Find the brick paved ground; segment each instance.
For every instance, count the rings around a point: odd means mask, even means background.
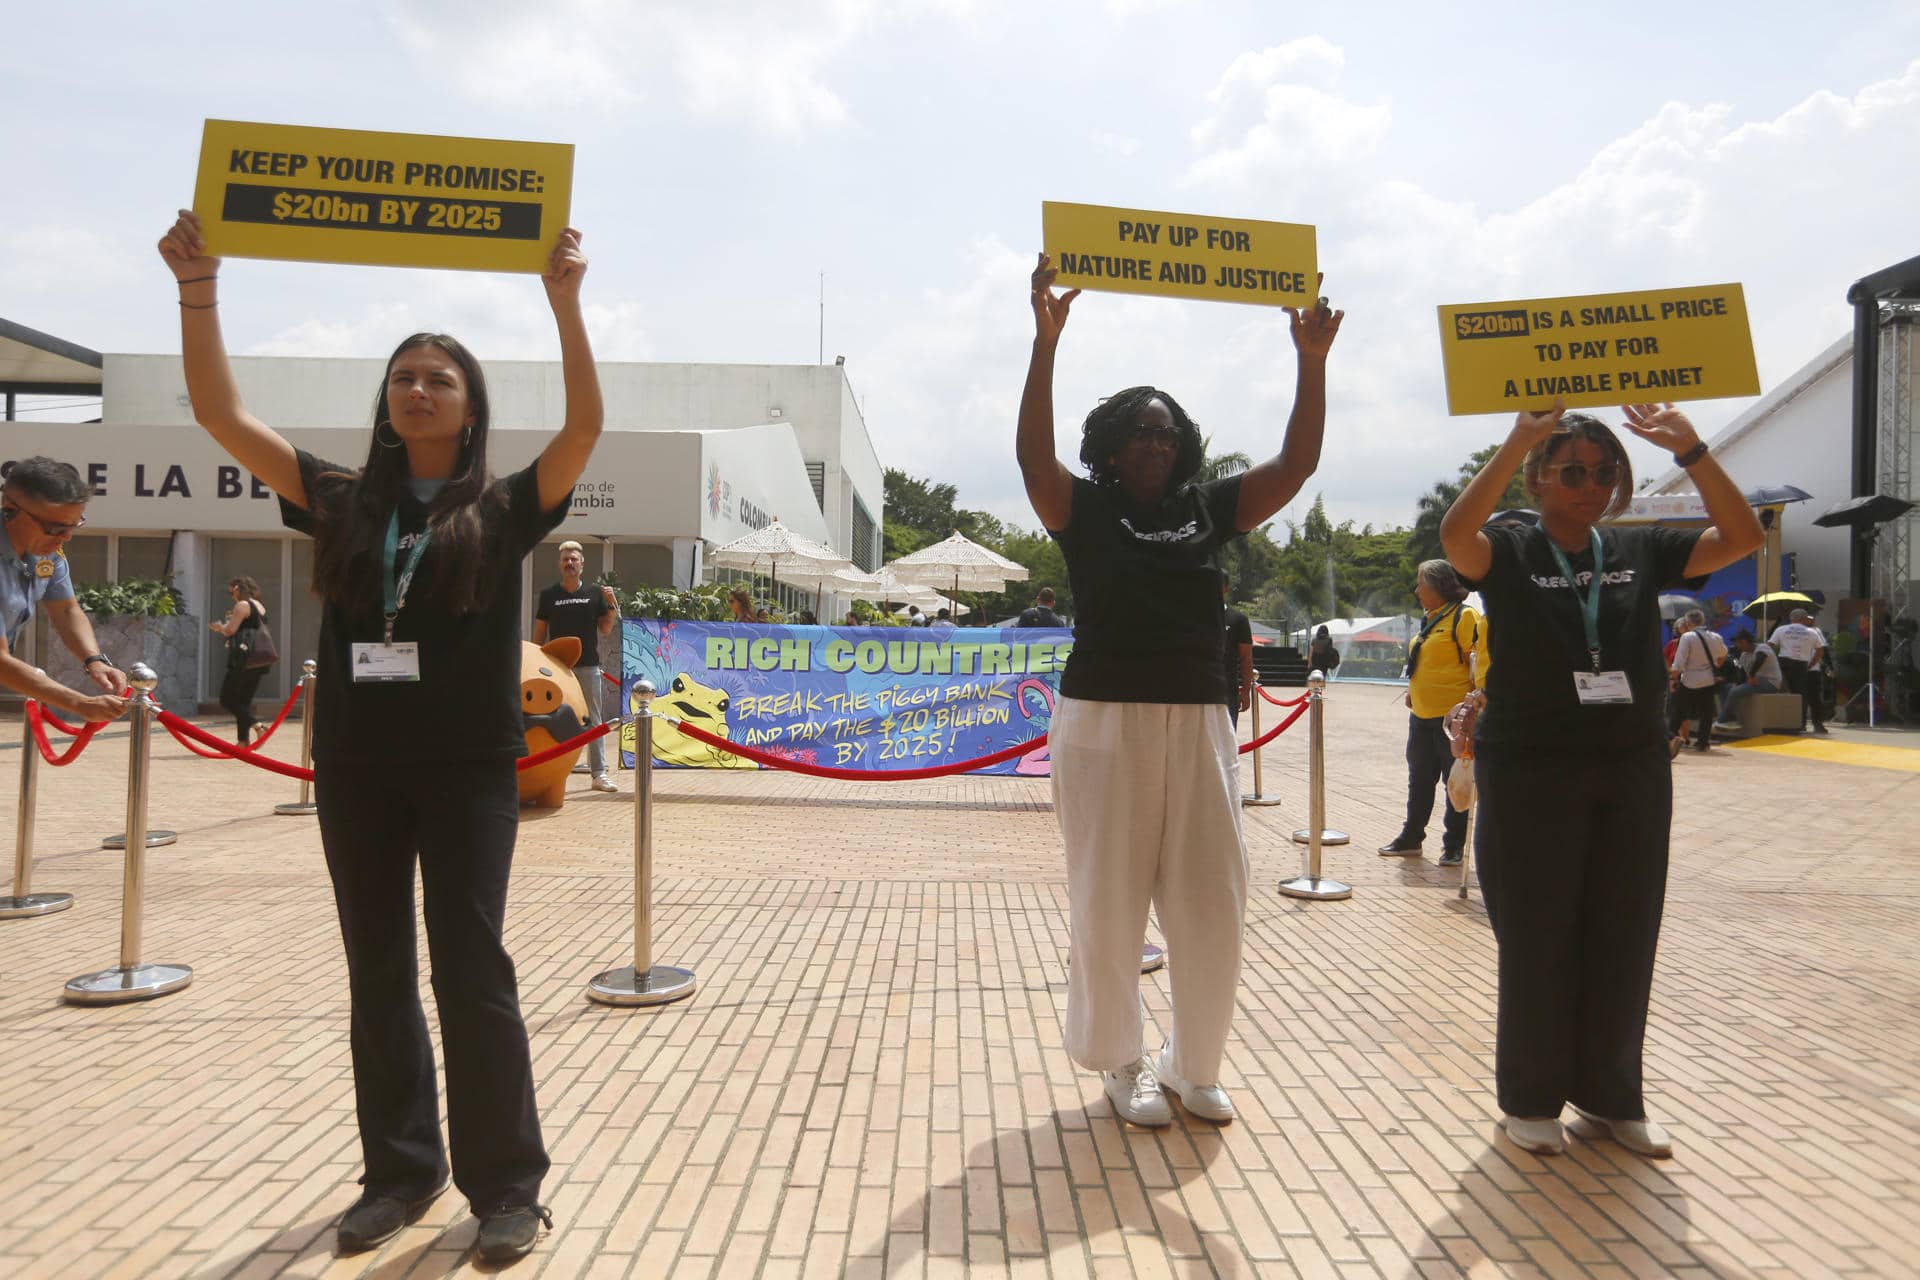
[[[1246,812],[1258,888],[1227,1080],[1244,1118],[1223,1130],[1192,1120],[1156,1134],[1117,1126],[1093,1076],[1073,1069],[1060,1047],[1066,902],[1046,784],[997,778],[866,786],[761,774],[660,774],[656,958],[698,970],[694,1000],[661,1010],[606,1010],[581,998],[587,977],[629,959],[631,798],[586,793],[524,822],[509,919],[555,1167],[547,1189],[559,1226],[518,1273],[564,1276],[1318,1275],[1913,1275],[1920,1267],[1920,774],[1729,750],[1679,761],[1674,868],[1648,1054],[1651,1104],[1679,1142],[1677,1159],[1650,1163],[1605,1142],[1576,1142],[1565,1159],[1534,1159],[1496,1138],[1490,1083],[1494,955],[1482,908],[1431,862],[1384,861],[1370,851],[1393,834],[1402,797],[1402,713],[1386,688],[1337,685],[1329,716],[1329,820],[1354,835],[1327,866],[1358,889],[1349,903],[1301,904],[1271,890],[1298,867],[1303,733],[1284,738],[1265,780],[1290,803]],[[344,975],[313,820],[270,815],[294,784],[157,745],[152,818],[182,838],[151,855],[145,957],[195,966],[190,989],[144,1005],[77,1009],[57,999],[63,980],[116,960],[120,858],[94,847],[124,816],[125,734],[42,777],[35,888],[75,893],[73,911],[0,926],[0,1275],[443,1275],[463,1270],[474,1223],[453,1195],[375,1255],[333,1259],[331,1222],[356,1195]],[[17,748],[0,749],[0,833],[13,831]],[[1154,1023],[1168,1013],[1164,973],[1141,984]]]

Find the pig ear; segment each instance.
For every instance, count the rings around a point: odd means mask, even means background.
[[[576,665],[581,655],[582,649],[581,641],[577,637],[565,636],[556,638],[541,647],[541,651],[570,669]]]

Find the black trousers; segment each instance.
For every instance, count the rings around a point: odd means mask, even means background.
[[[1810,715],[1815,727],[1824,728],[1824,673],[1799,660],[1780,658],[1779,662],[1786,690],[1800,696],[1802,700],[1801,726],[1804,730]]]
[[[230,665],[224,676],[219,696],[220,706],[236,718],[236,741],[243,744],[248,741],[252,727],[257,723],[252,711],[252,703],[261,680],[267,674],[268,668],[249,669]]]
[[[549,1163],[540,1134],[526,1029],[518,1006],[515,968],[502,943],[502,925],[519,814],[514,762],[503,760],[410,766],[322,765],[315,770],[315,798],[348,961],[351,995],[351,1047],[365,1170],[361,1180],[370,1192],[417,1199],[444,1182],[449,1166],[440,1138],[434,1059],[419,993],[412,872],[419,861],[432,976],[445,1053],[452,1176],[477,1214],[510,1204],[534,1204]]]
[[[1568,1101],[1606,1119],[1643,1119],[1642,1054],[1667,873],[1672,802],[1671,767],[1665,747],[1654,745],[1585,756],[1482,749],[1475,761],[1480,819],[1476,831],[1476,857],[1482,890],[1498,945],[1497,1098],[1503,1113],[1524,1117],[1557,1116]]]
[[[1444,730],[1444,717],[1423,718],[1410,715],[1406,755],[1409,785],[1406,816],[1400,837],[1410,841],[1422,841],[1434,805],[1436,787],[1443,787],[1453,759],[1450,745]],[[1443,850],[1464,851],[1468,814],[1443,805]]]

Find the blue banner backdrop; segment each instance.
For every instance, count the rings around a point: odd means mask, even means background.
[[[961,628],[942,634],[920,629],[793,626],[628,619],[622,620],[622,709],[631,711],[633,686],[642,677],[656,686],[655,710],[698,725],[710,734],[811,764],[878,772],[921,768],[978,758],[1047,733],[1072,635],[1070,630]],[[666,723],[655,723],[653,756],[659,764],[708,768],[758,768],[754,763],[694,740]],[[1046,747],[975,773],[1045,777],[1050,772]],[[620,729],[622,765],[634,767],[635,733],[630,723]]]

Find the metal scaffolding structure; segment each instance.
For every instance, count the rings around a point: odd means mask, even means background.
[[[1878,492],[1908,498],[1920,496],[1920,477],[1915,474],[1915,359],[1920,316],[1920,303],[1898,302],[1882,307],[1878,340]],[[1887,600],[1891,617],[1913,616],[1911,610],[1920,600],[1916,599],[1913,551],[1916,524],[1920,524],[1920,514],[1912,511],[1884,525],[1874,544],[1874,594]]]

